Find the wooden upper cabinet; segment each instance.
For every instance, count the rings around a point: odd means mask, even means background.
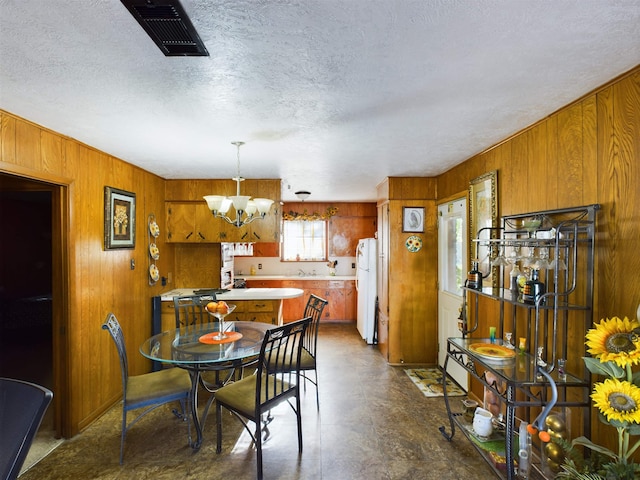
[[[171,180],[166,183],[166,198],[167,241],[175,243],[263,242],[280,242],[280,228],[281,210],[280,206],[281,180],[246,180],[241,183],[241,194],[270,199],[275,201],[265,219],[257,219],[245,226],[237,227],[219,218],[214,218],[202,196],[211,194],[236,195],[236,182],[229,180]],[[235,219],[235,210],[231,209],[230,216]]]
[[[174,243],[212,243],[217,242],[216,237],[215,220],[206,205],[202,205],[195,202],[166,202],[165,206],[166,212],[167,237],[167,242]]]
[[[329,245],[329,257],[355,256],[358,240],[364,238],[373,238],[377,229],[375,216],[363,217],[343,217],[335,216],[329,222],[329,229],[332,240]]]

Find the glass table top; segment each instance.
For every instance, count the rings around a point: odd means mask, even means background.
[[[142,355],[152,360],[173,364],[212,364],[240,360],[250,357],[259,355],[263,339],[267,330],[276,326],[259,322],[224,322],[224,332],[230,334],[230,338],[240,338],[222,343],[213,343],[209,342],[212,333],[219,332],[220,322],[213,322],[190,326],[164,332],[153,336],[141,344],[140,351]]]

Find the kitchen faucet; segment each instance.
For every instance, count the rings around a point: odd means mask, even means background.
[[[298,269],[298,276],[305,276],[306,274],[302,269]]]

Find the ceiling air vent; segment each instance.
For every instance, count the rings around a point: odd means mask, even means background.
[[[166,56],[209,56],[208,52],[186,13],[178,0],[120,0]]]

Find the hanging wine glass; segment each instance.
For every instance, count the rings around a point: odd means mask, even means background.
[[[527,266],[532,267],[538,264],[538,259],[535,255],[535,247],[530,245],[529,249],[528,256],[524,258],[524,265]]]
[[[541,270],[550,268],[549,255],[549,247],[544,247],[540,249],[540,254],[538,262],[539,269]]]
[[[562,270],[566,270],[567,266],[565,262],[562,258],[560,251],[558,254],[549,265],[549,269],[556,269],[560,271]]]
[[[491,261],[491,266],[494,267],[499,267],[506,266],[510,263],[506,259],[504,249],[506,248],[502,244],[499,248],[499,252],[498,256]]]
[[[520,245],[518,244],[514,244],[513,246],[512,244],[512,249],[510,254],[508,258],[508,262],[511,264],[515,264],[517,261],[521,259],[520,252]]]

